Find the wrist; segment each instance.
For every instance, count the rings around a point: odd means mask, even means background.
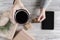
[[[40,11],[45,11],[46,9],[45,8],[41,8]]]
[[[46,14],[45,13],[46,9],[45,8],[41,8],[43,9],[40,9],[40,13]]]

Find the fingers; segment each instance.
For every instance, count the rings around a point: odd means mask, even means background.
[[[19,9],[24,9],[30,14],[31,14],[24,6],[22,2],[20,1],[22,0],[15,0],[16,3],[14,4],[13,11],[14,12]],[[19,4],[16,4],[17,3]]]
[[[45,14],[41,14],[38,18],[38,21],[42,22],[46,17]]]
[[[22,0],[15,0],[13,6],[11,10],[10,18],[12,22],[14,23],[15,21],[14,17],[16,10],[23,9],[25,9],[30,15],[30,12],[26,9],[21,1]],[[13,20],[14,21],[12,21],[12,20]]]
[[[44,18],[40,19],[40,22],[44,21],[46,17],[42,17]]]
[[[14,0],[13,5],[15,6],[16,5],[22,7],[24,7],[23,2],[22,4],[21,0]]]

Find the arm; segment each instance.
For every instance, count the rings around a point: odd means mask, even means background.
[[[41,0],[40,7],[40,9],[46,9],[48,7],[52,0]]]
[[[45,12],[47,7],[48,7],[52,0],[41,0],[40,3],[41,1],[40,6],[40,14],[38,18],[38,21],[42,22],[46,17],[45,16]]]

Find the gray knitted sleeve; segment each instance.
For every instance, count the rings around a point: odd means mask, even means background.
[[[50,4],[52,0],[40,0],[40,8],[47,8],[49,4]]]

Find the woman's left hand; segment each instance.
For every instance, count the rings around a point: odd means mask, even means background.
[[[42,22],[46,17],[45,15],[45,11],[42,11],[38,18],[38,21]]]

